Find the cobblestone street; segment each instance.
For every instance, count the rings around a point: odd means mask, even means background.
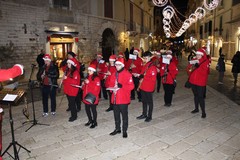
[[[22,113],[23,105],[13,106],[13,112],[15,135],[16,140],[22,145],[32,152],[28,153],[22,148],[19,153],[20,159],[33,160],[80,160],[84,159],[91,160],[110,160],[114,159],[119,160],[141,159],[152,160],[192,160],[197,159],[208,160],[235,160],[240,159],[240,110],[239,105],[230,100],[225,96],[208,86],[207,91],[206,105],[207,119],[202,119],[200,114],[191,114],[190,112],[193,108],[193,96],[191,90],[183,88],[183,85],[187,78],[185,73],[184,66],[180,66],[180,72],[177,78],[178,83],[173,100],[173,107],[164,107],[162,87],[160,93],[154,93],[154,105],[153,120],[148,123],[141,120],[137,120],[136,117],[141,114],[142,109],[141,104],[135,99],[129,107],[129,122],[128,139],[123,139],[121,134],[114,136],[110,136],[109,133],[114,130],[114,120],[112,112],[104,112],[108,105],[108,101],[102,99],[98,106],[98,127],[93,129],[83,126],[87,121],[87,117],[83,105],[81,110],[78,114],[78,119],[72,123],[68,122],[69,114],[65,111],[67,107],[67,99],[61,95],[57,97],[57,114],[54,116],[42,117],[42,106],[40,101],[35,101],[36,117],[39,123],[50,124],[50,126],[38,125],[33,126],[28,132],[24,132],[32,125],[29,123],[22,125],[26,120]],[[11,135],[8,112],[6,107],[3,123],[3,152],[11,141]],[[6,160],[10,159],[6,153],[3,157]],[[29,104],[29,112],[32,110],[31,104]],[[10,153],[12,153],[12,148],[9,149]]]

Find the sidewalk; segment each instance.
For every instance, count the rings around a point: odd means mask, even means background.
[[[179,68],[180,72],[177,78],[178,83],[173,100],[173,106],[168,108],[163,106],[163,92],[162,87],[160,93],[154,93],[154,105],[153,120],[147,123],[142,120],[136,120],[136,117],[141,114],[142,108],[142,104],[136,100],[132,101],[129,107],[129,120],[128,139],[123,139],[121,134],[114,136],[110,136],[109,133],[114,130],[114,120],[112,112],[105,112],[108,106],[108,101],[102,99],[98,106],[98,126],[94,130],[84,126],[87,121],[87,117],[83,105],[82,109],[78,115],[78,119],[72,123],[68,123],[69,113],[65,111],[67,107],[67,100],[65,96],[61,104],[62,95],[57,97],[57,113],[55,116],[41,117],[42,111],[41,101],[35,101],[36,117],[39,123],[51,124],[48,126],[36,125],[27,132],[24,131],[29,128],[31,124],[22,125],[26,120],[22,113],[23,105],[13,107],[13,113],[15,133],[15,137],[18,142],[32,152],[28,154],[25,150],[21,149],[19,154],[20,159],[27,160],[119,160],[182,160],[236,160],[240,159],[240,107],[225,96],[208,86],[206,102],[206,107],[207,119],[202,119],[200,114],[191,114],[190,112],[193,108],[193,96],[191,90],[183,88],[184,84],[187,79],[184,62],[184,59],[180,64]],[[9,122],[8,110],[6,108],[3,123],[3,152],[11,141],[11,134]],[[6,153],[3,160],[10,160]],[[32,107],[29,103],[29,110],[31,113]]]

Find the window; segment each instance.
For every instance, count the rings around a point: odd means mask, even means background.
[[[212,21],[209,21],[208,27],[208,31],[209,35],[212,35]]]
[[[205,23],[204,26],[204,33],[207,33],[208,31],[208,23]]]
[[[200,39],[203,39],[203,26],[201,24],[200,29],[199,33],[200,31]]]
[[[111,0],[104,0],[104,16],[109,18],[113,18],[113,1]]]
[[[53,7],[56,8],[66,9],[70,9],[70,2],[69,1],[71,0],[53,0]]]
[[[224,17],[220,16],[219,25],[219,35],[222,36],[222,35],[223,25],[222,27],[223,18]]]
[[[232,4],[233,6],[239,4],[240,2],[239,0],[233,0]]]

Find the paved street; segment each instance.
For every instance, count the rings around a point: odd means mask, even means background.
[[[202,119],[200,114],[191,114],[190,112],[193,108],[193,96],[191,90],[183,88],[184,84],[187,79],[185,71],[185,60],[179,65],[180,72],[177,78],[178,83],[173,100],[173,106],[168,108],[163,106],[163,90],[161,89],[160,93],[154,93],[154,105],[153,120],[147,123],[142,120],[136,120],[136,117],[141,114],[142,106],[138,101],[134,100],[129,107],[129,122],[128,139],[123,139],[121,134],[114,136],[110,136],[109,133],[114,130],[113,112],[106,113],[105,110],[108,106],[108,101],[102,99],[98,106],[98,126],[94,130],[84,126],[87,121],[87,117],[83,107],[78,115],[78,119],[72,123],[68,123],[69,113],[65,111],[67,107],[67,100],[64,96],[63,101],[61,94],[57,99],[57,115],[44,118],[41,116],[42,112],[41,101],[35,101],[36,117],[39,123],[51,124],[48,126],[36,125],[27,132],[24,131],[29,128],[31,124],[21,125],[27,120],[22,114],[23,105],[15,106],[13,108],[15,135],[16,140],[22,145],[32,151],[28,154],[25,150],[21,149],[19,154],[20,159],[27,160],[105,160],[137,160],[141,159],[150,160],[240,160],[240,106],[219,92],[212,88],[212,84],[218,81],[213,82],[217,77],[214,70],[210,76],[209,85],[207,88],[206,109],[207,115],[207,119]],[[6,108],[3,123],[3,152],[11,141],[11,134],[7,109]],[[228,88],[228,83],[232,85],[229,73],[226,77],[226,82],[221,88]],[[3,158],[6,160],[10,159],[6,153]],[[31,106],[29,103],[29,111],[32,111]],[[239,86],[235,88],[239,91]]]

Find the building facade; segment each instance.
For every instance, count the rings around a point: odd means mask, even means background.
[[[132,47],[139,48],[145,50],[149,50],[149,41],[148,36],[153,30],[153,5],[148,1],[136,0],[54,0],[4,0],[0,0],[0,44],[3,55],[12,54],[0,62],[2,67],[9,67],[15,63],[20,63],[24,65],[26,70],[25,78],[29,77],[31,69],[31,64],[36,64],[36,58],[42,48],[53,57],[51,58],[59,64],[65,58],[68,51],[74,51],[80,60],[87,64],[98,52],[102,52],[105,60],[112,54],[116,54]]]
[[[233,56],[240,48],[239,44],[240,44],[239,40],[240,36],[240,11],[239,13],[240,5],[240,0],[221,0],[221,2],[217,8],[211,11],[207,11],[206,15],[203,19],[199,20],[190,27],[187,31],[187,37],[186,35],[187,40],[186,42],[189,47],[196,45],[196,49],[202,46],[208,46],[208,53],[213,57],[218,57],[219,55],[220,48],[222,48],[222,53],[226,55],[226,59],[230,60]],[[202,1],[193,0],[189,0],[189,5],[188,14],[193,13],[196,8],[202,5]]]

